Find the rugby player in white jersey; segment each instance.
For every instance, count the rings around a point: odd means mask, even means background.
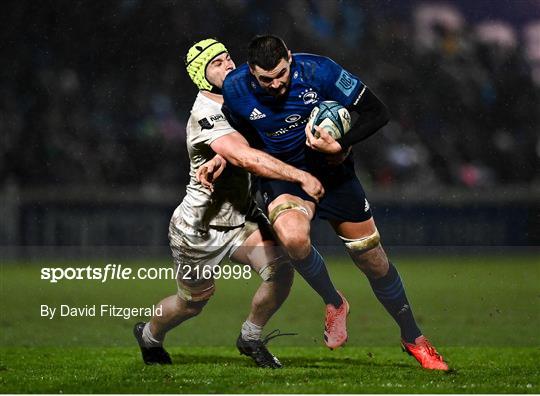
[[[190,47],[186,57],[186,68],[192,80],[200,90],[193,105],[187,127],[187,145],[190,161],[190,182],[186,189],[186,196],[174,212],[169,225],[169,239],[177,275],[178,292],[160,301],[157,305],[162,307],[162,316],[155,316],[147,323],[142,322],[135,324],[134,333],[146,364],[171,364],[171,358],[162,346],[166,333],[186,320],[199,314],[214,292],[215,286],[212,270],[228,256],[235,264],[248,265],[261,276],[262,282],[252,299],[251,310],[241,329],[236,345],[241,353],[250,357],[261,367],[274,368],[282,367],[280,361],[267,350],[266,344],[271,337],[261,338],[263,327],[286,299],[293,281],[293,270],[286,255],[273,239],[268,221],[257,207],[250,193],[250,176],[246,170],[268,178],[277,178],[298,183],[304,191],[317,200],[321,198],[324,191],[319,181],[308,173],[286,164],[261,151],[251,148],[244,149],[242,153],[242,169],[234,166],[225,166],[225,161],[212,150],[211,144],[222,137],[235,132],[226,120],[221,110],[223,99],[220,91],[225,77],[235,66],[224,45],[213,39],[205,39]],[[214,185],[200,183],[196,174],[204,170],[221,177]]]

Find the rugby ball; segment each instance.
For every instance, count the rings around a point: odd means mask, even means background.
[[[351,116],[347,109],[337,102],[335,101],[323,101],[317,106],[313,108],[308,120],[308,125],[312,128],[314,124],[320,126],[326,130],[334,139],[338,139],[342,137],[350,130],[351,124]],[[318,133],[312,129],[315,137],[319,137]]]

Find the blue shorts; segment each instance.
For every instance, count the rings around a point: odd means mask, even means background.
[[[325,189],[325,194],[316,207],[316,214],[320,219],[351,222],[362,222],[372,218],[372,213],[364,191],[354,172],[354,165],[352,161],[346,161],[345,163],[329,172],[328,171],[323,174],[316,174],[320,172],[312,172],[315,176],[319,178]],[[283,194],[290,194],[309,201],[316,202],[296,183],[271,179],[259,178],[258,186],[266,208],[274,199]]]

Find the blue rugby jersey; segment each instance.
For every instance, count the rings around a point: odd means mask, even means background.
[[[290,76],[291,83],[288,91],[283,98],[275,98],[264,91],[250,72],[247,63],[228,74],[223,84],[224,112],[230,120],[232,125],[250,140],[250,133],[256,132],[262,145],[261,149],[288,163],[304,168],[305,144],[305,127],[312,109],[321,101],[334,100],[346,107],[355,103],[365,87],[361,80],[327,57],[309,54],[293,54]]]

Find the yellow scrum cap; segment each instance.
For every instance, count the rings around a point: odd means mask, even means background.
[[[225,52],[228,52],[225,46],[217,40],[211,38],[202,40],[196,43],[189,49],[185,59],[186,68],[190,77],[196,86],[201,90],[212,90],[212,85],[206,78],[205,73],[208,63],[217,56]]]

